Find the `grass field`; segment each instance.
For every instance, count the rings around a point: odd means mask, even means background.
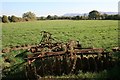
[[[72,20],[47,20],[43,21],[28,22],[10,23],[2,23],[2,40],[3,48],[13,46],[25,44],[33,44],[37,43],[38,44],[40,42],[41,38],[40,32],[43,31],[47,31],[53,34],[52,36],[58,41],[66,42],[71,39],[74,40],[79,40],[81,43],[83,47],[87,47],[92,46],[99,48],[106,48],[104,49],[109,50],[113,47],[118,45],[118,21],[112,20]],[[0,62],[2,65],[2,67],[6,67],[6,66],[10,67],[10,71],[9,68],[4,70],[5,71],[11,74],[5,75],[3,75],[3,77],[5,76],[9,78],[9,77],[13,77],[13,75],[17,76],[17,78],[22,75],[24,75],[24,65],[26,64],[22,63],[25,61],[23,60],[24,54],[24,50],[19,50],[21,51],[13,51],[9,53],[3,54],[4,55],[8,57],[11,61],[11,63],[4,62],[4,61],[3,57],[0,61]],[[119,77],[119,65],[116,69],[116,67],[110,70],[111,71],[105,71],[107,70],[97,73],[93,73],[89,72],[85,73],[80,72],[80,74],[76,75],[69,75],[53,76],[53,78],[93,78],[97,78],[99,79],[108,77],[109,78],[113,77],[113,79],[117,77]],[[14,57],[19,54],[21,54],[23,55],[22,59],[21,57]],[[45,76],[48,77],[50,76]]]
[[[118,21],[112,20],[78,20],[46,20],[44,21],[26,22],[12,23],[8,23],[2,24],[2,42],[3,48],[8,47],[12,45],[13,46],[25,44],[30,44],[39,43],[41,38],[40,32],[44,30],[45,31],[47,31],[53,34],[52,36],[56,39],[56,40],[65,42],[71,39],[74,40],[79,40],[82,44],[83,48],[84,47],[92,46],[100,48],[104,48],[108,50],[112,48],[113,47],[118,45]]]

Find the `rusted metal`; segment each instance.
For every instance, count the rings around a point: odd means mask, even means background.
[[[34,58],[38,58],[49,57],[53,56],[66,55],[64,54],[70,55],[70,49],[67,53],[63,51],[55,52],[38,52],[37,54],[37,52],[33,54],[29,54],[32,56],[35,56],[30,58],[33,58],[34,60]],[[74,52],[76,55],[85,54],[107,54],[109,52],[103,52],[103,50],[102,48],[97,48],[95,49],[87,49],[77,50],[79,49],[74,50],[73,54]],[[102,52],[98,52],[101,50]],[[29,59],[29,58],[25,58],[25,59]],[[28,54],[28,56],[29,56],[29,55]]]

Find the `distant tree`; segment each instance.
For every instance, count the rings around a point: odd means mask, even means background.
[[[106,15],[108,16],[104,19],[109,20],[120,20],[120,15],[118,14],[114,15]]]
[[[49,14],[47,17],[48,20],[51,20],[52,18],[51,14],[50,16]]]
[[[54,20],[58,19],[58,17],[59,16],[55,15],[53,16]]]
[[[34,13],[30,12],[27,12],[23,14],[22,17],[28,20],[36,20],[36,15]]]
[[[75,20],[75,16],[72,16],[71,19],[74,20]]]
[[[36,17],[38,21],[39,20],[45,20],[47,18],[43,16],[39,17]]]
[[[88,15],[86,14],[84,14],[81,19],[86,20],[88,19]]]
[[[107,15],[105,19],[108,20],[112,20],[114,16],[115,15]]]
[[[8,16],[9,23],[10,22],[12,22],[11,17],[12,16]]]
[[[85,20],[85,16],[80,16],[81,21],[82,20]]]
[[[0,22],[2,22],[2,17],[0,15]]]
[[[57,18],[61,20],[64,19],[64,16],[60,16],[61,17]]]
[[[17,17],[13,15],[11,17],[11,22],[19,22],[19,21],[18,17]]]
[[[75,16],[75,20],[80,20],[80,16]]]
[[[70,18],[73,20],[80,20],[82,18],[79,16],[74,16]],[[69,17],[68,18],[69,20]]]
[[[89,13],[89,19],[100,19],[100,13],[98,11],[94,10],[90,12]]]
[[[108,15],[105,13],[101,15],[102,20],[105,20],[106,19]]]
[[[7,16],[5,15],[3,15],[2,20],[3,23],[8,23],[9,21]]]
[[[9,21],[12,22],[20,22],[24,20],[20,17],[17,17],[13,15],[12,16],[8,16]]]
[[[112,19],[116,20],[120,20],[120,15],[118,14],[114,15],[114,18]]]
[[[18,22],[24,21],[23,20],[23,18],[19,17],[16,18],[18,18]]]

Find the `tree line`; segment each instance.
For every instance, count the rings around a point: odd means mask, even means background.
[[[31,12],[27,12],[22,15],[22,17],[18,17],[13,15],[12,16],[8,16],[4,15],[1,17],[0,18],[0,22],[6,23],[11,22],[23,22],[27,21],[40,20],[120,20],[120,15],[118,14],[114,15],[102,14],[96,10],[92,10],[94,11],[90,11],[88,15],[84,14],[83,16],[79,16],[79,15],[71,17],[72,16],[61,16],[53,15],[55,16],[48,15],[47,17],[41,16],[43,17],[36,17],[36,15],[35,14]]]

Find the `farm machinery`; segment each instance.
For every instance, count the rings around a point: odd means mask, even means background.
[[[70,41],[66,43],[58,42],[53,42],[54,40],[51,35],[53,35],[49,33],[44,31],[42,33],[42,37],[41,42],[37,45],[28,49],[29,52],[33,54],[26,55],[28,56],[24,59],[28,62],[28,65],[26,67],[26,76],[30,79],[37,78],[39,76],[55,75],[70,74],[78,74],[80,70],[84,72],[88,71],[93,72],[98,72],[102,70],[111,68],[114,64],[114,62],[110,56],[110,52],[105,52],[103,48],[82,48],[82,46],[79,41],[71,40]]]
[[[43,77],[49,75],[53,75],[57,76],[65,74],[77,74],[81,72],[79,71],[86,72],[88,71],[93,72],[98,72],[103,70],[112,68],[114,66],[115,62],[112,58],[110,52],[106,52],[103,48],[95,48],[91,47],[87,48],[83,48],[81,43],[80,42],[75,40],[71,40],[65,43],[61,42],[57,42],[53,37],[52,39],[52,34],[48,32],[44,31],[41,32],[42,38],[39,44],[34,45],[30,46],[26,45],[19,47],[18,45],[15,49],[14,47],[7,49],[5,49],[1,52],[8,52],[12,50],[19,50],[23,49],[27,50],[24,53],[28,52],[31,53],[26,55],[28,56],[24,57],[24,61],[25,60],[27,64],[25,66],[25,74],[27,78],[27,79],[32,80],[40,78],[38,77]],[[118,47],[116,50],[116,48],[112,50],[114,51],[119,50],[120,52],[120,50]]]

